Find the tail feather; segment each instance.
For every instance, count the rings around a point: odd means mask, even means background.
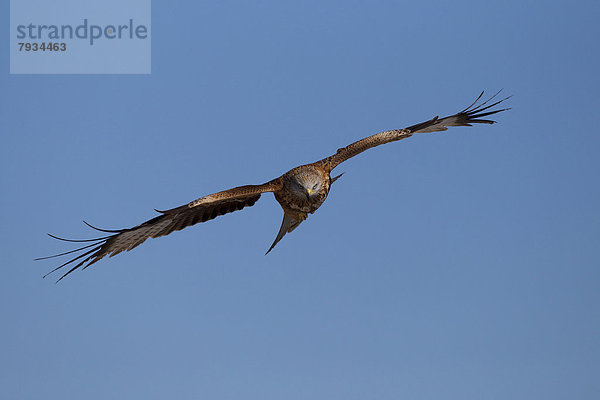
[[[307,218],[307,214],[293,214],[289,212],[284,211],[284,215],[282,223],[279,231],[274,241],[268,250],[265,254],[266,255],[271,251],[280,240],[284,237],[286,233],[290,233],[299,226],[301,222]]]

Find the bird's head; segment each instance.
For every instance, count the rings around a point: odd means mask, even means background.
[[[321,191],[322,185],[322,181],[319,175],[310,173],[303,174],[296,176],[293,182],[291,189],[297,197],[305,198],[310,201],[313,196]]]

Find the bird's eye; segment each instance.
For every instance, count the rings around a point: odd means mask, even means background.
[[[317,182],[312,188],[312,190],[317,190],[319,184]]]

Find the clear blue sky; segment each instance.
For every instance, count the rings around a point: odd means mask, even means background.
[[[154,2],[152,10],[152,75],[8,75],[8,5],[5,1],[0,57],[4,71],[0,76],[0,161],[1,195],[0,384],[3,398],[12,399],[399,399],[597,399],[600,395],[600,291],[598,150],[600,139],[597,117],[599,104],[598,2],[447,2],[242,2]],[[33,258],[72,249],[45,233],[83,239],[95,234],[81,220],[107,228],[129,227],[156,215],[151,208],[166,209],[225,188],[267,181],[298,165],[317,160],[361,137],[461,110],[483,89],[493,92],[503,87],[514,110],[497,116],[498,125],[454,129],[443,134],[423,135],[368,151],[339,167],[347,173],[336,183],[324,206],[264,257],[281,223],[282,211],[271,195],[265,195],[255,206],[147,243],[130,252],[103,261],[58,283],[40,277],[57,264],[53,261],[33,262]]]

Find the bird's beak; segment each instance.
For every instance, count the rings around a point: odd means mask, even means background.
[[[307,198],[310,199],[310,196],[315,192],[312,189],[308,188],[306,190]]]

